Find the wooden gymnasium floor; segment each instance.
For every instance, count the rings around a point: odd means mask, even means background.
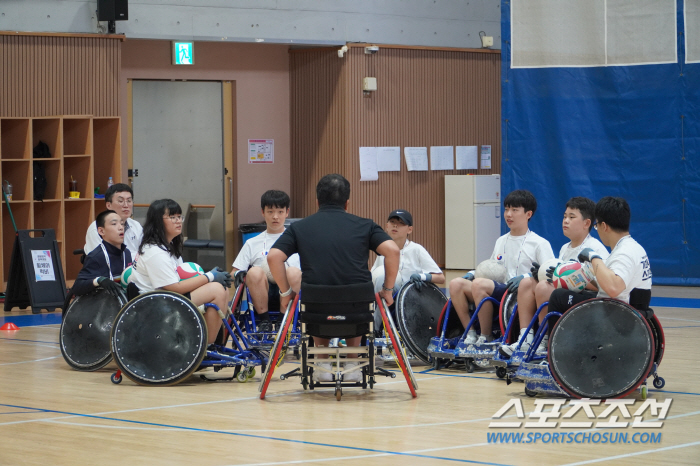
[[[0,464],[159,464],[238,465],[325,464],[354,465],[377,464],[448,464],[452,462],[506,465],[551,465],[594,464],[617,465],[700,464],[700,376],[697,369],[700,337],[700,290],[656,286],[654,307],[665,329],[667,348],[659,373],[667,380],[664,390],[650,390],[650,398],[674,400],[662,428],[580,429],[488,429],[494,413],[512,398],[521,399],[526,415],[535,409],[534,399],[524,396],[522,383],[507,384],[488,371],[469,374],[459,369],[432,371],[427,366],[416,367],[419,398],[412,399],[403,378],[381,379],[373,392],[347,389],[341,402],[336,402],[332,389],[304,393],[298,379],[271,382],[266,401],[258,398],[259,373],[250,383],[205,383],[195,376],[174,387],[140,387],[127,379],[119,386],[109,382],[114,365],[90,374],[71,370],[62,357],[58,346],[59,314],[32,316],[25,311],[13,311],[0,318],[0,325],[10,317],[22,328],[15,332],[0,331]],[[571,443],[489,444],[486,434],[498,432],[527,433],[627,433],[627,443],[592,443],[576,443],[576,436]],[[656,443],[634,443],[645,434],[653,433]],[[515,420],[515,411],[511,410],[503,420]],[[587,420],[580,412],[573,420]],[[284,363],[282,370],[290,369],[293,363]]]

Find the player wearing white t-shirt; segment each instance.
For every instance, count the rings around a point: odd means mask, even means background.
[[[528,229],[528,222],[537,209],[537,203],[533,194],[525,190],[517,190],[510,193],[504,200],[504,218],[511,231],[497,239],[491,258],[505,266],[509,277],[508,284],[501,284],[485,278],[475,278],[471,272],[461,278],[452,279],[449,286],[453,306],[466,329],[470,319],[468,306],[470,302],[477,303],[490,296],[498,300],[502,298],[509,286],[517,287],[517,283],[532,266],[533,262],[541,263],[555,257],[548,241]],[[477,341],[476,332],[471,329],[465,341],[469,343],[480,343],[490,342],[493,338],[492,333],[494,312],[492,303],[488,302],[483,304],[478,315],[481,331],[481,335]]]
[[[130,282],[135,284],[141,293],[161,289],[181,294],[187,297],[197,306],[208,303],[214,303],[223,312],[228,304],[228,289],[231,285],[231,277],[229,273],[216,268],[204,274],[181,280],[177,271],[178,265],[182,264],[182,225],[184,220],[181,208],[178,203],[170,199],[155,200],[149,207],[144,226],[144,237],[133,263],[133,270]],[[208,343],[214,343],[222,323],[218,313],[213,307],[208,306],[204,315],[208,330],[207,339]]]
[[[107,210],[114,210],[125,222],[124,239],[124,243],[129,250],[132,257],[136,256],[143,237],[143,230],[141,225],[135,220],[131,218],[133,207],[133,192],[130,186],[122,183],[117,183],[106,190],[105,197],[105,203]],[[86,234],[84,250],[85,255],[87,255],[102,243],[102,239],[97,230],[97,225],[94,221],[88,228]]]
[[[256,313],[260,322],[259,329],[263,332],[268,332],[272,330],[268,310],[268,305],[271,301],[277,302],[276,295],[281,292],[275,284],[269,269],[267,258],[270,249],[285,230],[285,221],[289,214],[290,197],[282,191],[276,190],[268,190],[261,196],[261,211],[267,227],[263,233],[246,241],[232,265],[232,274],[235,278],[235,285],[239,286],[244,281],[250,293]],[[287,259],[286,264],[287,279],[295,293],[299,291],[301,283],[301,270],[299,256],[295,254]],[[286,308],[280,310],[286,313]]]
[[[583,197],[574,197],[567,202],[562,223],[563,234],[572,241],[562,246],[559,255],[559,261],[578,260],[578,255],[581,250],[588,247],[592,248],[603,257],[607,257],[608,253],[603,244],[589,234],[593,227],[595,211],[595,203],[590,199]],[[537,282],[539,264],[534,264],[531,271],[533,276],[522,279],[519,285],[517,298],[520,329],[520,335],[519,340],[510,345],[502,345],[499,350],[504,357],[510,357],[525,333],[538,307],[547,302],[555,287],[548,281]],[[531,330],[527,335],[521,346],[521,351],[527,351],[533,340],[533,331]],[[543,307],[539,315],[540,325],[547,313],[547,307]],[[545,338],[538,348],[538,352],[546,351],[547,340]],[[589,285],[592,291],[588,291],[593,298],[597,290],[594,285]]]
[[[629,235],[630,211],[628,203],[623,198],[613,197],[604,197],[596,205],[595,215],[597,222],[595,227],[603,243],[612,249],[610,255],[605,259],[592,248],[585,248],[580,252],[578,257],[581,262],[587,261],[591,263],[594,275],[599,289],[597,297],[612,297],[630,303],[630,294],[633,289],[645,290],[648,299],[651,294],[651,281],[652,275],[648,258],[644,248]],[[550,310],[562,312],[581,301],[578,297],[572,296],[564,290],[556,290],[552,294],[550,301]]]
[[[407,236],[413,232],[413,222],[412,215],[407,210],[395,210],[390,213],[385,230],[400,249],[400,256],[399,271],[394,286],[394,290],[400,289],[402,285],[410,281],[415,282],[419,289],[423,281],[439,284],[445,284],[444,274],[425,248],[419,244],[409,240]],[[375,291],[379,292],[383,287],[385,275],[383,256],[378,256],[371,269]]]

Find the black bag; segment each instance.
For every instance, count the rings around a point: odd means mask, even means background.
[[[33,196],[35,201],[43,201],[47,186],[47,182],[44,164],[37,161],[33,161]],[[33,158],[50,158],[51,156],[49,148],[47,144],[41,141],[40,141],[33,150]]]

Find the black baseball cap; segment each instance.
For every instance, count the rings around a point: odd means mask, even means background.
[[[391,220],[393,218],[398,218],[404,222],[407,226],[412,226],[413,223],[412,216],[409,211],[403,210],[393,210],[389,215],[388,220]]]

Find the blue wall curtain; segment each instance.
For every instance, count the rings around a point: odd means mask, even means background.
[[[511,68],[511,45],[510,2],[506,0],[502,2],[502,128],[503,145],[502,164],[502,190],[504,195],[515,189],[529,189],[538,199],[538,209],[530,223],[531,229],[549,240],[555,252],[568,240],[562,233],[561,224],[566,201],[572,196],[587,196],[595,201],[605,196],[618,196],[626,198],[632,210],[631,234],[647,251],[651,264],[654,284],[679,285],[700,285],[700,165],[698,160],[700,89],[700,64],[685,64],[683,29],[683,1],[678,0],[677,11],[678,42],[678,63],[629,66],[548,68]]]

